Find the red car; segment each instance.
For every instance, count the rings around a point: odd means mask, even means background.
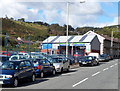
[[[1,55],[3,55],[10,56],[10,52],[5,51],[1,51],[0,54]]]

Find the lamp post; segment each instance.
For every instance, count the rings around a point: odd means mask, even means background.
[[[67,3],[67,19],[66,17],[67,25],[66,36],[67,36],[66,45],[66,57],[68,57],[68,36],[69,26],[68,28],[69,24],[69,5],[72,3],[68,2]],[[78,3],[85,3],[85,1],[81,1]]]
[[[69,3],[71,2],[67,2],[67,27],[66,34],[67,38],[66,43],[66,57],[68,57],[68,31],[69,19]]]
[[[5,39],[5,43],[7,55],[8,57],[8,33],[6,33]]]

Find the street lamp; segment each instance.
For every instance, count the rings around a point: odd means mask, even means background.
[[[67,27],[66,34],[67,38],[66,43],[66,57],[68,57],[68,31],[69,19],[69,3],[71,2],[67,2]]]
[[[69,2],[67,2],[67,27],[66,34],[67,38],[66,43],[66,57],[68,57],[68,32],[69,26],[68,28],[69,24],[69,4],[72,4]],[[85,3],[85,1],[80,1],[80,3]]]

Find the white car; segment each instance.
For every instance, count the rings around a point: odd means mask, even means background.
[[[70,68],[69,61],[67,58],[61,57],[54,57],[56,58],[52,58],[51,61],[55,67],[56,72],[58,72],[69,71]]]
[[[25,59],[29,59],[24,55],[12,55],[9,59],[10,61],[13,60]]]

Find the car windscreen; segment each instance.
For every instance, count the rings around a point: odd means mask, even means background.
[[[63,59],[61,58],[53,58],[52,61],[54,63],[58,63],[63,62]]]
[[[87,56],[89,57],[84,57],[85,60],[92,60],[94,58],[92,57]]]
[[[1,67],[0,68],[0,69],[5,70],[14,70],[19,66],[13,62],[6,62],[4,63],[3,63]]]
[[[3,62],[10,60],[9,59],[9,57],[5,56],[7,57],[0,57],[0,61]]]

